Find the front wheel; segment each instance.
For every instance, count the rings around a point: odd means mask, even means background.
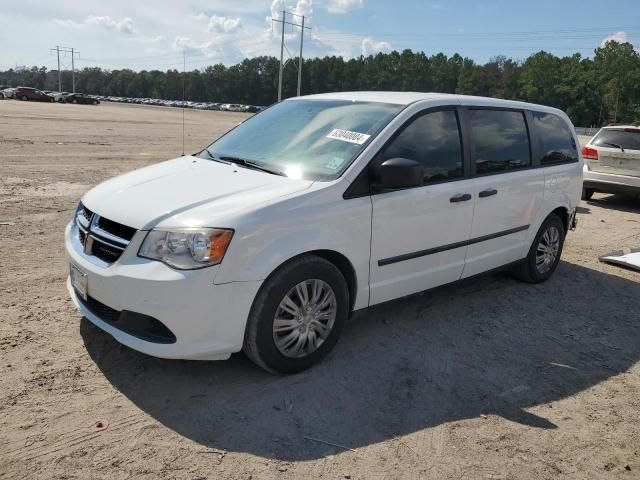
[[[538,232],[533,242],[525,261],[514,270],[515,275],[521,280],[528,283],[539,283],[545,281],[551,277],[558,265],[563,247],[565,235],[565,229],[562,221],[556,214],[550,214],[543,223]]]
[[[349,307],[349,294],[346,281],[338,268],[323,258],[312,255],[304,255],[293,260],[280,268],[266,280],[253,303],[246,329],[243,349],[249,358],[264,369],[273,373],[295,373],[305,370],[323,359],[335,346],[348,315]]]
[[[26,101],[28,100],[27,96],[22,96],[21,99],[22,101]]]

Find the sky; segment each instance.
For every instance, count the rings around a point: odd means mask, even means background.
[[[563,57],[578,52],[585,56],[593,56],[593,50],[609,39],[631,42],[640,50],[640,0],[611,0],[607,2],[587,0],[540,0],[536,2],[515,0],[161,0],[155,2],[136,0],[68,0],[62,1],[0,0],[0,69],[37,65],[55,69],[57,58],[51,50],[57,45],[74,48],[77,53],[76,68],[89,67],[147,69],[183,69],[183,60],[188,70],[218,63],[230,65],[249,57],[264,55],[280,57],[280,25],[272,21],[281,19],[285,9],[287,22],[300,24],[303,16],[306,24],[303,53],[305,57],[339,55],[347,58],[409,48],[430,55],[440,52],[450,55],[456,52],[482,63],[500,54],[519,60],[542,49]],[[287,25],[285,31],[285,58],[297,55],[300,47],[300,27]],[[62,54],[61,68],[71,67],[71,54]]]

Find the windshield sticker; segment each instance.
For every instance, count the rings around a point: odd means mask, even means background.
[[[360,145],[364,144],[372,135],[369,135],[351,131],[339,129],[334,129],[326,138],[343,141]]]
[[[344,162],[344,159],[337,157],[334,156],[331,160],[329,160],[325,166],[327,168],[334,171],[339,169]]]

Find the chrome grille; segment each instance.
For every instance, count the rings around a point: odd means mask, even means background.
[[[77,212],[75,222],[78,228],[78,237],[86,255],[95,256],[105,263],[110,264],[118,260],[128,245],[136,231],[136,229],[118,223],[100,216],[82,205]]]

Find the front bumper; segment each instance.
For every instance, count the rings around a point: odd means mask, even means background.
[[[87,274],[89,296],[113,310],[133,312],[155,318],[165,326],[175,335],[176,341],[170,344],[147,341],[117,328],[114,323],[100,317],[100,312],[91,311],[81,300],[68,279],[67,286],[72,299],[82,314],[94,324],[111,335],[119,342],[143,353],[162,358],[214,360],[228,358],[231,353],[241,350],[247,318],[253,301],[262,282],[234,282],[215,285],[214,281],[218,266],[189,271],[175,270],[160,262],[137,257],[137,252],[144,237],[144,232],[137,232],[128,247],[116,263],[107,266],[93,257],[84,254],[74,224],[70,222],[65,231],[65,248],[69,260]]]
[[[591,189],[595,191],[603,193],[622,194],[636,194],[640,193],[640,177],[602,173],[589,170],[585,165],[583,172],[583,184],[584,188]]]

